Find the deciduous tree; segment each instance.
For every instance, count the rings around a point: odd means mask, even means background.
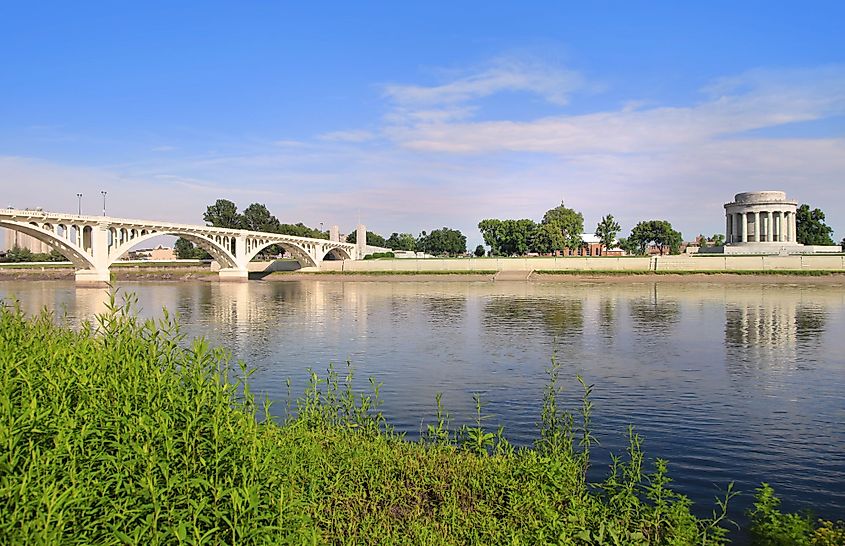
[[[203,249],[194,245],[191,241],[180,237],[176,241],[174,247],[175,254],[178,259],[209,259],[210,255]]]
[[[428,253],[436,255],[449,255],[454,256],[466,253],[466,237],[458,230],[443,227],[443,228],[431,231],[428,235],[423,231],[417,243],[417,247]]]
[[[545,213],[541,224],[553,224],[557,226],[561,233],[565,247],[571,249],[576,249],[583,246],[582,233],[583,235],[583,215],[579,212],[566,207],[562,201],[559,206],[549,210]]]
[[[597,225],[595,235],[599,238],[602,248],[602,254],[606,253],[607,250],[613,247],[616,238],[621,228],[619,224],[611,214],[607,214]]]
[[[243,229],[244,225],[244,217],[238,212],[235,204],[229,200],[219,199],[214,204],[207,207],[207,211],[204,213],[203,218],[209,225],[216,227],[234,229]]]
[[[254,203],[246,208],[243,212],[243,216],[245,229],[262,232],[277,233],[280,227],[280,221],[274,216],[273,216],[264,204]]]
[[[397,250],[414,251],[416,246],[416,238],[410,233],[401,233],[394,232],[385,242],[385,246],[393,250]]]
[[[682,234],[672,228],[671,224],[667,221],[663,220],[651,220],[638,223],[632,230],[629,239],[637,245],[638,249],[638,254],[645,254],[649,244],[653,243],[660,247],[660,254],[663,255],[668,247],[670,254],[680,254],[680,246],[683,241]]]
[[[564,238],[559,227],[556,223],[550,223],[538,225],[534,231],[531,243],[532,250],[540,254],[550,254],[557,250],[561,250],[566,246]]]
[[[796,228],[797,242],[801,244],[810,245],[834,245],[832,238],[833,229],[825,224],[825,215],[823,211],[818,208],[811,210],[808,204],[803,204],[797,209],[796,218]]]

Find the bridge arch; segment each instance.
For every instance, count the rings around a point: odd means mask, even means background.
[[[288,252],[299,262],[302,267],[315,267],[318,265],[306,249],[291,241],[266,239],[257,241],[253,240],[248,243],[248,248],[245,262],[248,263],[253,259],[263,250],[270,246],[277,245],[282,247]]]
[[[0,220],[0,227],[23,233],[49,245],[66,258],[78,269],[91,269],[95,267],[92,257],[85,252],[78,244],[81,240],[81,236],[77,239],[77,243],[71,242],[70,237],[66,238],[61,237],[54,231],[49,231],[35,222],[28,223]],[[49,224],[45,224],[45,226],[54,227]]]
[[[352,258],[348,251],[344,247],[336,246],[338,247],[325,248],[325,253],[322,260],[330,259],[328,260],[351,260]]]
[[[113,246],[109,254],[109,260],[108,265],[110,266],[132,248],[148,240],[158,236],[169,235],[181,237],[188,240],[207,251],[211,255],[213,259],[219,263],[222,268],[237,268],[238,264],[233,254],[225,247],[217,243],[213,238],[194,233],[188,233],[175,230],[151,231],[143,230],[139,233],[138,231],[133,229],[129,234],[136,233],[136,236],[121,244]]]

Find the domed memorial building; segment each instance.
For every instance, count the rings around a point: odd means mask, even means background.
[[[840,246],[810,246],[799,244],[797,240],[796,212],[798,207],[797,201],[789,200],[783,191],[756,191],[736,194],[733,202],[724,205],[726,217],[726,246],[713,250],[727,254],[796,254],[842,252]]]

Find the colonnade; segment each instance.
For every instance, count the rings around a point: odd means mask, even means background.
[[[796,216],[794,211],[772,210],[756,210],[745,212],[726,212],[726,239],[728,243],[766,242],[797,243],[796,228]]]

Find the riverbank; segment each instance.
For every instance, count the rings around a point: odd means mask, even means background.
[[[545,283],[593,282],[600,283],[632,283],[652,282],[675,283],[739,283],[758,284],[764,282],[768,284],[817,284],[845,286],[845,273],[825,271],[771,271],[725,272],[680,272],[558,271],[556,272],[526,272],[526,279],[518,282]],[[435,281],[470,282],[496,282],[497,276],[495,272],[402,272],[373,272],[276,272],[262,277],[260,280],[274,282],[316,280],[339,282],[412,282]]]
[[[652,282],[673,283],[789,284],[839,286],[845,287],[845,272],[808,270],[788,270],[728,272],[720,271],[699,272],[599,271],[541,271],[525,272],[518,281],[511,276],[498,275],[496,271],[364,271],[350,272],[328,271],[279,271],[266,274],[251,272],[250,279],[271,282],[308,281],[345,282],[422,282],[440,281],[459,282],[498,282],[504,280],[513,282],[552,283],[589,282],[607,284],[618,284]],[[195,281],[218,282],[217,273],[206,266],[194,267],[163,267],[123,266],[112,269],[115,281]],[[0,281],[39,280],[74,280],[74,270],[69,267],[0,267]]]

